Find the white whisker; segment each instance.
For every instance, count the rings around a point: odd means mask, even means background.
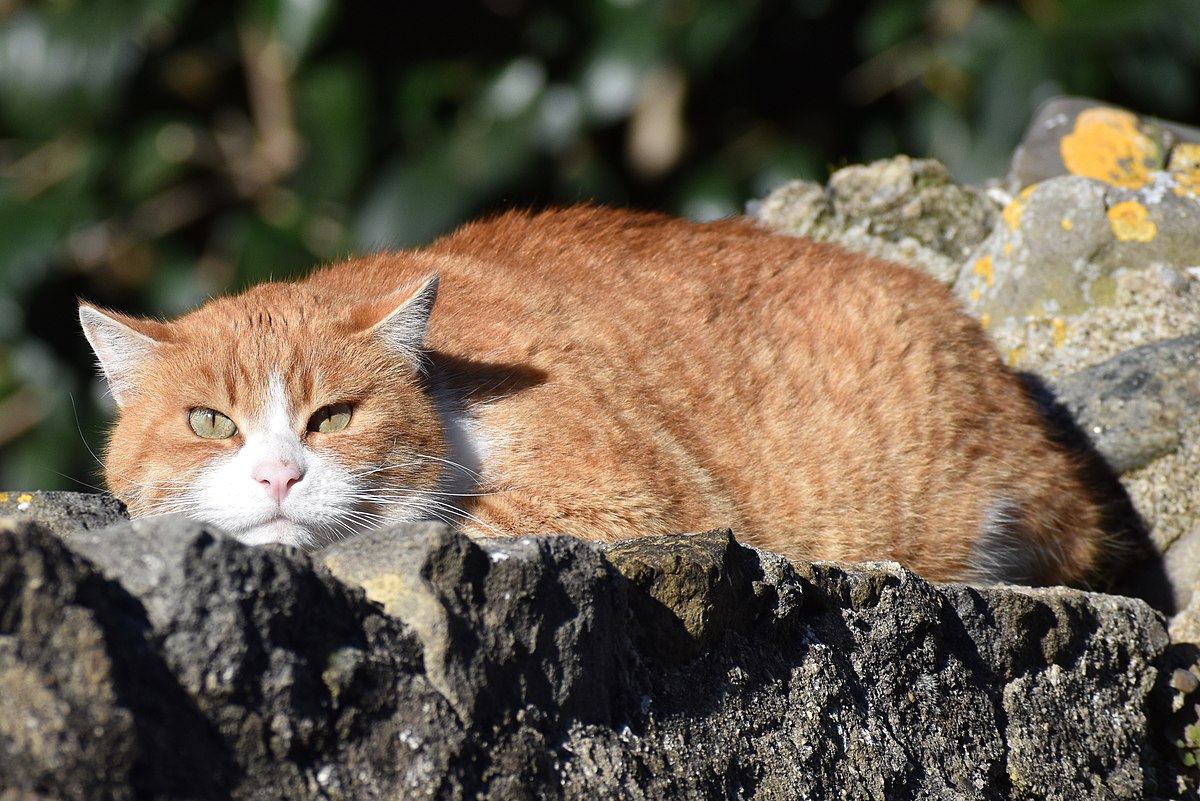
[[[452,460],[420,453],[414,454],[419,458],[438,462],[446,465],[458,470],[475,479],[482,481],[483,477],[480,473]]]
[[[454,498],[489,497],[498,494],[500,490],[483,491],[475,493],[460,493],[443,491],[430,489],[414,490],[399,488],[381,488],[376,492],[383,493],[402,493],[401,497],[408,497],[414,492],[419,492],[425,495]],[[373,495],[369,497],[384,497],[381,495]]]
[[[499,536],[501,532],[475,515],[455,505],[446,503],[433,498],[414,499],[411,495],[407,498],[382,498],[377,496],[371,499],[372,503],[383,506],[398,506],[402,508],[416,509],[433,515],[437,519],[452,524],[462,519],[470,520],[481,527]]]
[[[60,477],[86,488],[100,493],[107,492],[104,487],[88,483],[68,474],[55,470],[54,473]]]

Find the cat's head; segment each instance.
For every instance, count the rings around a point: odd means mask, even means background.
[[[79,318],[120,412],[105,457],[106,481],[135,516],[178,512],[217,526],[250,544],[281,543],[314,548],[385,521],[426,518],[438,482],[444,447],[440,415],[422,374],[422,345],[438,288],[435,275],[387,297],[353,304],[301,284],[263,283],[240,296],[218,299],[171,323],[140,320],[81,304]]]

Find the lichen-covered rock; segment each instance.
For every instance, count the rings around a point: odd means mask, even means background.
[[[955,288],[970,311],[982,320],[1011,364],[1055,377],[1095,364],[1128,348],[1200,331],[1200,282],[1193,273],[1200,250],[1200,200],[1178,196],[1152,185],[1132,190],[1080,176],[1063,176],[1032,185],[1005,206],[1000,224],[962,266]]]
[[[1173,678],[1189,656],[1169,645],[1157,614],[1139,601],[1064,590],[990,589],[931,585],[895,565],[797,565],[737,544],[727,532],[643,539],[606,546],[561,537],[473,542],[440,526],[399,526],[347,541],[316,558],[376,601],[294,550],[247,547],[183,519],[160,518],[78,533],[67,544],[35,523],[5,523],[0,532],[0,786],[17,797],[166,799],[201,798],[671,799],[874,798],[1056,799],[1182,797],[1193,785],[1174,754],[1171,703],[1195,703]],[[652,640],[665,618],[691,643],[688,655]]]
[[[1153,172],[1163,167],[1178,172],[1185,183],[1195,185],[1194,177],[1182,174],[1197,166],[1195,145],[1200,142],[1200,128],[1144,116],[1087,98],[1077,97],[1056,97],[1047,101],[1038,109],[1012,159],[1006,183],[1013,195],[1026,187],[1056,176],[1071,174],[1087,176],[1108,183],[1123,185],[1144,183]]]
[[[789,234],[839,242],[850,248],[920,267],[947,284],[954,280],[961,262],[991,230],[997,209],[980,190],[957,185],[945,167],[935,160],[899,156],[865,165],[853,165],[834,172],[825,188],[813,182],[797,181],[782,186],[752,208],[752,214],[766,226]]]
[[[963,266],[955,287],[970,310],[982,319],[1011,363],[1054,379],[1096,364],[1133,347],[1200,332],[1200,141],[1200,130],[1139,118],[1131,112],[1077,98],[1062,98],[1046,105],[1032,124],[1009,172],[1014,194],[1005,197],[1000,221]]]

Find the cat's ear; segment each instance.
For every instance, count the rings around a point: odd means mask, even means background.
[[[368,332],[382,341],[390,348],[416,365],[420,363],[420,355],[424,345],[429,321],[438,292],[439,276],[435,273],[418,282],[402,289],[373,305],[374,310],[380,315]]]
[[[103,311],[82,303],[78,311],[83,331],[97,358],[102,373],[105,377],[111,394],[118,406],[122,406],[132,393],[135,379],[141,368],[152,356],[159,343],[149,335],[135,329],[138,322],[125,316]]]

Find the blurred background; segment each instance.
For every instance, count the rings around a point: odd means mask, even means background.
[[[175,315],[216,294],[359,252],[421,244],[474,216],[511,206],[534,207],[585,200],[663,210],[699,219],[727,216],[791,177],[824,180],[833,167],[902,153],[937,156],[967,183],[1000,176],[1037,103],[1057,93],[1086,94],[1182,122],[1200,124],[1200,2],[1194,0],[440,0],[436,2],[141,0],[0,0],[0,489],[83,489],[100,484],[97,459],[111,411],[76,320],[77,296],[141,315]]]

